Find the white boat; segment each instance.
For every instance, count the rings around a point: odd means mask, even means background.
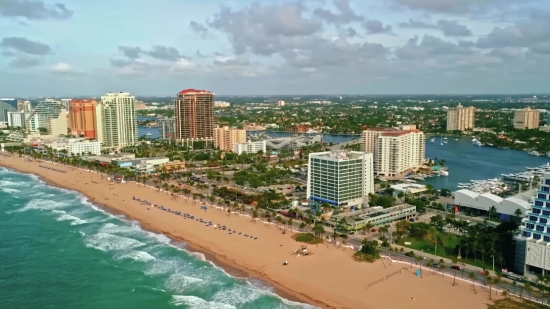
[[[443,137],[444,140],[447,140],[447,137]]]
[[[483,145],[480,141],[476,140],[477,141],[473,142],[473,145],[478,146],[483,146]]]
[[[431,138],[430,141],[430,142],[434,143],[432,142],[435,142],[435,138]]]
[[[458,138],[453,139],[456,141],[458,141]]]
[[[449,172],[448,171],[442,170],[441,172],[440,170],[440,175],[444,176],[448,176],[449,174]]]
[[[541,156],[541,154],[539,152],[535,151],[531,151],[527,153],[534,156]]]
[[[148,134],[144,134],[147,136],[152,136],[152,133],[146,133]]]

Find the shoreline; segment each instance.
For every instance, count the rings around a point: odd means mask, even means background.
[[[310,254],[302,257],[291,254],[302,244],[290,237],[289,233],[284,234],[279,226],[233,213],[229,214],[220,209],[209,207],[207,211],[198,208],[204,203],[185,197],[177,197],[133,182],[113,184],[97,172],[50,162],[27,161],[17,155],[8,157],[0,156],[0,165],[21,173],[35,175],[50,185],[79,192],[95,206],[109,213],[121,214],[140,223],[142,229],[165,235],[173,241],[186,243],[186,250],[203,254],[205,259],[222,269],[237,280],[249,279],[261,281],[259,286],[250,281],[246,283],[264,289],[283,300],[332,309],[380,309],[385,308],[438,309],[444,306],[450,309],[458,309],[466,306],[472,309],[486,309],[487,293],[473,293],[470,285],[453,286],[449,276],[426,276],[420,280],[415,274],[414,269],[407,269],[402,272],[400,263],[360,263],[353,260],[352,256],[355,251],[326,244],[308,246]],[[225,224],[257,238],[235,236],[192,220],[149,205],[141,205],[132,198],[136,196],[177,211],[186,212],[216,223]],[[392,277],[389,283],[376,284],[374,288],[368,288],[374,282],[387,282],[387,277],[398,272],[400,276]],[[48,167],[66,171],[62,174]],[[289,265],[281,266],[284,260],[290,261]]]
[[[295,302],[311,305],[322,308],[332,309],[336,308],[313,299],[305,295],[298,294],[270,279],[258,274],[251,270],[224,256],[217,255],[217,254],[200,245],[183,238],[175,236],[170,233],[132,216],[125,212],[102,203],[89,196],[77,189],[74,189],[60,184],[35,173],[24,171],[12,166],[3,165],[0,161],[0,166],[16,171],[18,173],[36,176],[50,186],[68,190],[75,191],[87,198],[90,203],[110,214],[115,215],[121,215],[129,219],[140,223],[141,229],[166,236],[172,241],[185,244],[185,250],[191,253],[199,253],[205,256],[205,260],[224,270],[229,275],[233,278],[248,284],[246,279],[257,279],[262,281],[274,288],[274,291],[268,291],[275,294],[280,298]],[[66,168],[70,168],[68,166],[60,165]]]

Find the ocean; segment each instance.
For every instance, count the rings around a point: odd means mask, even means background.
[[[80,193],[49,186],[35,176],[22,174],[0,167],[0,308],[6,309],[103,308],[149,308],[153,309],[172,308],[214,309],[219,308],[266,308],[317,308],[310,305],[293,302],[277,296],[269,285],[259,280],[250,280],[235,278],[205,259],[204,255],[187,251],[185,243],[174,242],[164,236],[143,230],[138,222],[106,212],[91,203]]]

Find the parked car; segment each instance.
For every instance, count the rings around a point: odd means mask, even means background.
[[[454,265],[449,268],[456,270],[461,270],[461,267],[456,265]]]
[[[437,263],[433,263],[432,262],[431,267],[438,268],[439,266],[439,264]]]

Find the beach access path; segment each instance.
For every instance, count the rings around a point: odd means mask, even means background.
[[[372,264],[355,262],[351,256],[356,252],[329,245],[308,246],[310,254],[306,256],[296,256],[291,254],[302,245],[291,238],[292,233],[284,233],[274,224],[270,224],[234,213],[229,213],[210,207],[206,210],[202,209],[202,203],[179,197],[135,183],[112,184],[105,176],[90,171],[49,163],[24,160],[15,154],[10,157],[0,157],[0,164],[21,172],[35,174],[52,184],[81,192],[97,205],[118,211],[139,222],[144,227],[190,244],[213,255],[223,264],[238,268],[249,275],[266,281],[286,296],[290,295],[295,300],[312,304],[324,308],[354,308],[361,309],[394,308],[451,309],[456,308],[485,309],[490,302],[487,288],[478,287],[475,295],[471,282],[457,280],[458,285],[453,286],[453,278],[435,272],[431,275],[416,277],[416,268],[383,259]],[[143,205],[133,198],[144,199],[173,211],[190,214],[205,221],[226,226],[241,233],[230,233],[152,206]],[[284,261],[290,262],[287,266],[282,265]],[[60,172],[43,166],[65,171]],[[246,233],[254,238],[242,236]]]

